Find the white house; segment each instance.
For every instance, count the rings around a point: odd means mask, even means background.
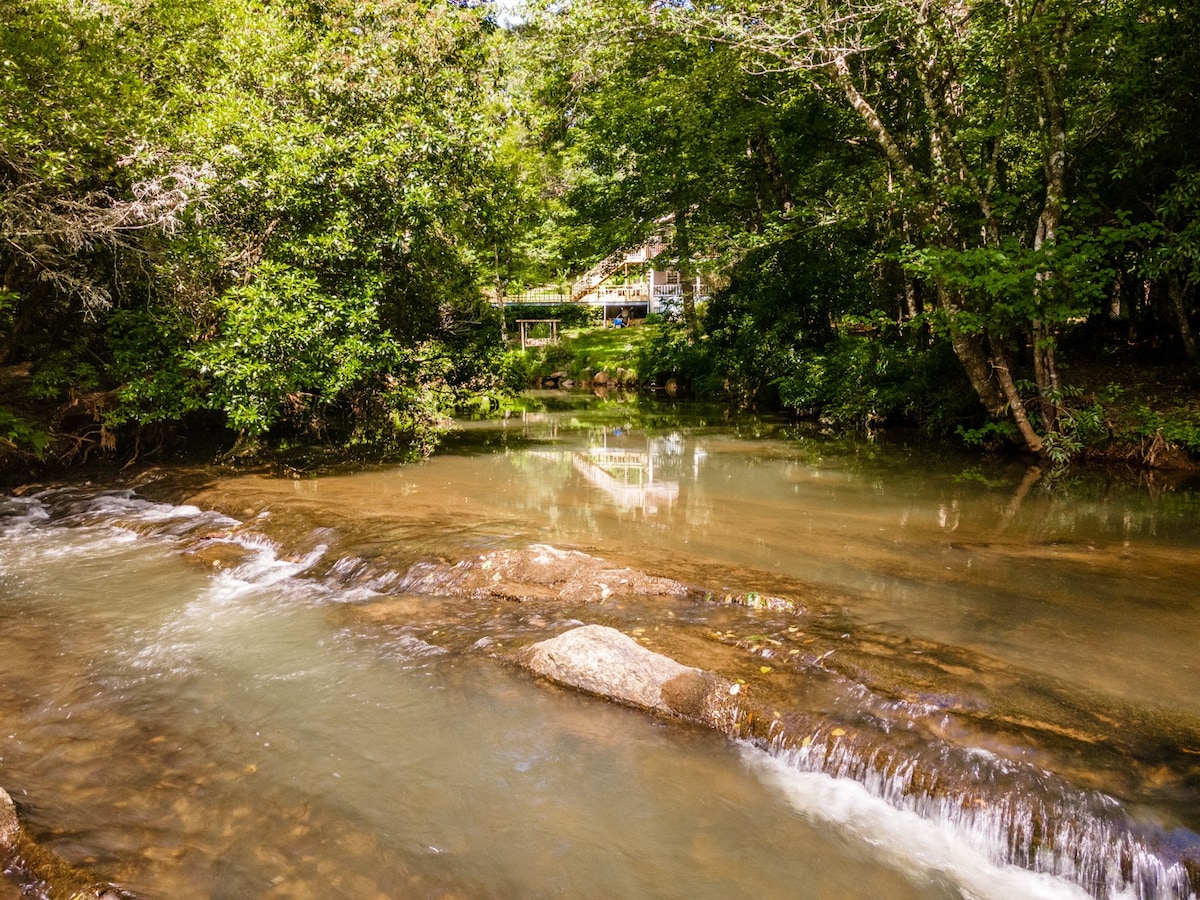
[[[604,307],[606,321],[625,310],[635,319],[654,313],[666,314],[679,309],[684,296],[684,287],[679,270],[669,266],[657,266],[654,262],[667,247],[665,236],[657,235],[638,248],[614,253],[580,276],[571,287],[569,301]],[[700,277],[696,275],[693,290],[695,298],[701,299],[705,290]]]
[[[603,307],[606,322],[624,312],[631,318],[643,318],[650,314],[667,314],[679,310],[684,296],[684,285],[679,271],[668,265],[657,266],[654,261],[668,248],[666,235],[661,233],[652,237],[639,247],[615,252],[578,277],[570,286],[569,291],[550,286],[507,296],[506,301],[514,304],[555,305],[567,302]],[[705,283],[697,275],[693,287],[695,299],[700,300],[707,296]]]

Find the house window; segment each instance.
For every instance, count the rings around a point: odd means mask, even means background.
[[[667,286],[668,285],[678,285],[681,283],[680,272],[674,269],[670,269],[665,272]]]

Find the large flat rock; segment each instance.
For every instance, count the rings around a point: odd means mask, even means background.
[[[630,568],[613,566],[606,561],[578,551],[560,549],[544,544],[535,544],[525,548],[495,551],[464,560],[452,566],[443,564],[419,564],[409,573],[404,586],[410,593],[463,595],[478,599],[501,599],[519,602],[538,601],[557,601],[567,603],[595,603],[614,597],[635,595],[652,598],[682,598],[689,595],[689,588],[674,580],[653,576]]]

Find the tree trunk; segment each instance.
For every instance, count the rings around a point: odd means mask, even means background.
[[[1066,110],[1059,92],[1059,80],[1065,72],[1065,51],[1073,28],[1069,11],[1055,24],[1052,48],[1054,58],[1048,59],[1040,44],[1034,41],[1031,46],[1031,57],[1037,73],[1045,142],[1043,160],[1046,192],[1034,239],[1034,251],[1055,244],[1065,205],[1067,190],[1067,133]],[[1042,422],[1047,432],[1057,432],[1064,410],[1055,354],[1055,338],[1041,318],[1037,316],[1031,324],[1035,378],[1041,399]],[[1053,272],[1045,271],[1038,274],[1038,293],[1043,297],[1053,278]]]
[[[685,205],[677,200],[675,207],[675,246],[682,293],[682,308],[689,342],[697,342],[700,337],[700,327],[695,305],[695,278],[691,263],[690,237],[687,218],[688,210]]]
[[[777,209],[784,214],[790,213],[794,208],[795,202],[788,180],[777,155],[767,135],[760,133],[748,139],[748,153],[759,162]]]
[[[951,344],[981,402],[991,415],[997,418],[1011,417],[1028,449],[1039,455],[1043,453],[1044,443],[1032,427],[1012,376],[1006,354],[1000,345],[989,341],[990,353],[985,348],[985,341],[981,335],[968,333],[955,329],[951,320]],[[947,291],[939,287],[938,296],[943,309],[952,313],[957,310],[957,304]]]
[[[920,313],[920,301],[917,293],[916,284],[907,272],[902,273],[904,293],[904,314],[902,318],[909,321],[916,318]]]
[[[834,56],[831,62],[835,81],[841,88],[849,103],[876,139],[888,160],[895,168],[904,183],[922,193],[922,181],[915,171],[903,148],[895,139],[875,109],[860,92],[851,73],[845,54],[839,53]]]
[[[1171,313],[1180,336],[1188,359],[1195,362],[1196,356],[1196,346],[1184,303],[1184,288],[1182,280],[1177,276],[1172,276],[1168,282],[1168,295]]]
[[[1058,430],[1060,417],[1063,411],[1061,384],[1057,369],[1054,348],[1054,339],[1041,320],[1035,320],[1031,325],[1032,346],[1035,380],[1038,387],[1041,404],[1041,419],[1046,432],[1054,432]]]
[[[922,304],[916,283],[908,270],[901,265],[901,276],[903,280],[904,302],[904,313],[901,317],[907,320],[915,319],[922,311]],[[911,243],[912,239],[908,215],[903,215],[902,220],[902,231],[905,241]],[[889,191],[890,193],[892,178],[889,170]]]
[[[989,357],[979,336],[962,332],[955,329],[951,334],[951,345],[980,401],[990,414],[996,417],[1003,417],[1007,403],[1005,398],[995,383]]]
[[[950,338],[952,347],[985,410],[995,417],[1003,417],[1007,403],[1006,398],[997,386],[982,336],[962,331],[955,323],[954,318],[960,307],[959,303],[945,287],[938,285],[936,291],[939,308],[946,313],[950,323]]]
[[[1044,442],[1033,428],[1029,420],[1011,374],[1007,358],[1000,348],[993,347],[992,356],[992,364],[1004,395],[1007,400],[1009,411],[1028,449],[1041,456],[1044,450]]]
[[[500,332],[502,344],[506,349],[508,345],[508,335],[505,309],[506,291],[506,281],[502,278],[499,259],[499,245],[494,243],[494,265],[495,278],[494,282],[496,299],[500,314]]]

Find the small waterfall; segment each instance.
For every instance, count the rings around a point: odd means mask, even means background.
[[[995,865],[1010,865],[1073,882],[1096,898],[1136,898],[1140,900],[1190,900],[1197,896],[1194,880],[1200,875],[1200,837],[1188,832],[1174,834],[1136,827],[1117,801],[1102,794],[1080,790],[1047,773],[982,752],[946,747],[927,747],[921,756],[905,756],[887,747],[873,746],[840,728],[821,731],[796,743],[782,734],[767,745],[769,754],[793,771],[852,781],[893,809],[917,815],[924,821],[950,828],[958,838]]]

